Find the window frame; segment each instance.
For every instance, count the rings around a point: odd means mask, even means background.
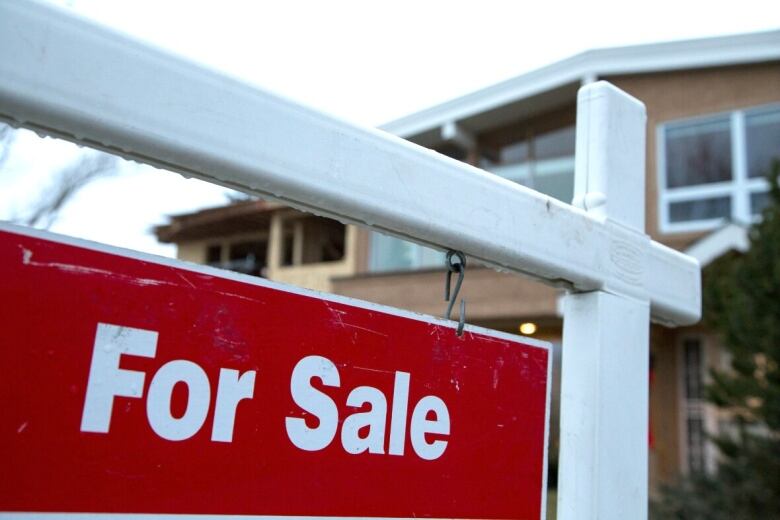
[[[200,240],[197,241],[202,249],[202,264],[221,269],[238,272],[230,266],[233,261],[230,260],[231,248],[237,244],[248,242],[266,242],[266,255],[263,261],[263,269],[267,270],[269,266],[270,242],[270,233],[267,231],[250,231],[223,236]],[[213,247],[219,247],[220,250],[219,261],[208,262],[208,250]],[[261,273],[259,276],[265,278]]]
[[[763,178],[748,178],[747,137],[746,117],[750,115],[767,111],[780,110],[780,103],[771,103],[744,108],[717,112],[665,121],[656,126],[656,153],[658,192],[657,200],[660,232],[666,234],[709,231],[720,226],[725,222],[731,221],[747,224],[756,222],[760,217],[751,213],[751,194],[769,192],[769,183]],[[666,147],[666,130],[671,126],[703,122],[728,115],[731,152],[731,163],[732,177],[730,181],[672,188],[667,188]],[[731,214],[726,218],[716,218],[674,222],[670,222],[670,205],[674,203],[709,199],[728,195],[731,201]]]
[[[719,433],[719,429],[717,413],[702,394],[697,398],[689,398],[687,394],[687,378],[689,371],[685,350],[686,341],[694,341],[698,343],[699,353],[699,382],[702,390],[712,382],[708,372],[712,366],[713,346],[711,336],[699,333],[694,332],[682,334],[677,337],[675,343],[676,357],[677,389],[678,445],[679,467],[683,475],[689,475],[698,471],[711,475],[717,467],[717,449],[708,436]],[[697,419],[701,421],[703,436],[701,440],[702,468],[691,468],[690,462],[689,431],[689,419]]]

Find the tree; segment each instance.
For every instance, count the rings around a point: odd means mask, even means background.
[[[73,162],[64,167],[56,173],[52,182],[30,209],[25,217],[18,217],[14,220],[29,226],[40,227],[47,229],[53,224],[59,215],[60,211],[77,192],[89,183],[101,177],[112,175],[117,172],[118,157],[96,151],[92,151],[81,155]]]
[[[729,371],[712,371],[712,382],[708,387],[708,399],[722,409],[728,410],[733,418],[733,428],[713,439],[721,454],[716,474],[695,475],[664,491],[661,500],[654,504],[654,517],[687,520],[728,520],[780,518],[780,188],[777,181],[780,176],[780,162],[775,161],[770,176],[770,203],[763,213],[761,221],[750,230],[750,249],[746,254],[727,254],[704,270],[703,300],[705,322],[718,332],[731,359]]]
[[[56,172],[51,183],[24,214],[12,216],[10,220],[16,223],[36,227],[49,228],[57,219],[60,211],[72,198],[78,191],[91,182],[99,178],[115,174],[118,169],[119,158],[99,151],[94,150],[80,154],[72,163],[66,165]],[[0,123],[0,169],[1,171],[10,156],[17,131],[9,125]]]

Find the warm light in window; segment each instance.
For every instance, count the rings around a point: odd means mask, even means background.
[[[537,325],[534,323],[530,322],[527,322],[520,324],[519,329],[520,332],[525,335],[533,335],[537,330]]]

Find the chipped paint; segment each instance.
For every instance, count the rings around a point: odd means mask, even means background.
[[[22,264],[28,266],[34,267],[55,269],[72,274],[87,275],[97,275],[115,278],[137,285],[142,286],[169,285],[167,282],[151,279],[138,277],[134,277],[111,271],[97,268],[57,262],[38,262],[33,260],[33,252],[29,249],[19,246],[22,251]]]

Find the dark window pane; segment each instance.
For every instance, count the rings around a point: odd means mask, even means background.
[[[340,260],[344,257],[345,247],[345,237],[346,229],[345,225],[334,220],[316,217],[301,218],[303,234],[302,263],[307,264],[327,262]]]
[[[669,219],[671,223],[721,218],[728,218],[731,214],[731,198],[727,196],[715,198],[685,201],[671,203],[669,207]]]
[[[257,276],[262,276],[266,265],[267,242],[263,241],[250,241],[231,244],[229,251],[229,261],[228,268],[234,271]]]
[[[293,266],[294,246],[294,234],[284,234],[282,242],[282,259],[281,266]]]
[[[212,245],[208,246],[206,256],[206,263],[210,265],[218,265],[221,261],[221,245]]]
[[[751,193],[750,196],[751,213],[754,215],[760,215],[763,211],[769,204],[769,193],[765,192],[761,192],[757,193]]]
[[[249,242],[242,242],[231,244],[229,252],[229,261],[243,260],[248,257],[252,257],[265,259],[266,243],[261,241],[251,241]]]
[[[775,110],[753,114],[746,116],[746,136],[748,167],[748,176],[752,178],[768,176],[773,160],[780,160],[780,110]]]
[[[688,439],[688,458],[689,468],[692,473],[700,473],[704,471],[705,467],[705,441],[703,420],[699,417],[689,417],[687,421]]]
[[[699,340],[695,339],[689,339],[684,341],[685,371],[685,386],[687,399],[700,399],[702,396],[702,379],[701,374],[702,370],[701,355],[701,344]]]
[[[465,161],[467,157],[467,150],[458,145],[451,143],[447,143],[435,149],[440,153],[447,156],[460,161]]]
[[[292,219],[285,219],[282,224],[282,251],[281,266],[291,266],[294,264],[295,244],[295,221]]]
[[[721,182],[731,180],[731,153],[730,120],[728,116],[704,122],[670,126],[666,130],[666,157],[667,187],[671,188]]]

